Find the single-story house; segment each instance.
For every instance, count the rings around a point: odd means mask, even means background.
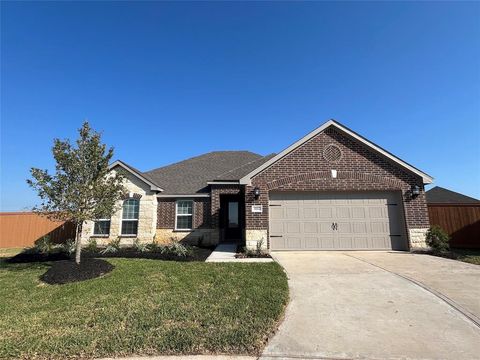
[[[208,244],[224,242],[237,242],[253,249],[259,247],[271,250],[309,250],[392,249],[405,250],[425,246],[425,234],[429,226],[429,221],[424,186],[433,182],[432,177],[404,161],[336,121],[331,119],[279,153],[263,156],[247,151],[220,151],[212,152],[143,173],[120,160],[111,165],[112,172],[122,168],[127,174],[126,185],[128,192],[119,211],[111,218],[85,223],[81,238],[85,242],[92,238],[105,242],[118,237],[125,243],[133,240],[166,242],[173,239]]]

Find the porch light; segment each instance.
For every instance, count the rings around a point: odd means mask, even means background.
[[[420,192],[420,187],[417,185],[415,185],[411,187],[411,192],[412,198],[414,198],[418,196],[419,196]]]
[[[253,192],[255,199],[258,199],[260,195],[260,189],[257,187],[255,187],[253,191]]]

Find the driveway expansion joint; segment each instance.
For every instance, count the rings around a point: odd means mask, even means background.
[[[473,323],[476,327],[480,328],[480,318],[471,313],[456,302],[445,295],[429,287],[423,283],[404,275],[395,272],[361,258],[355,256],[350,254],[343,253],[343,255],[348,256],[355,259],[363,262],[387,272],[397,276],[414,284],[425,290],[446,303],[447,304],[462,315],[468,320]]]

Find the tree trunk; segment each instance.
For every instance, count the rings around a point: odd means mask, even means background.
[[[76,264],[80,264],[81,258],[81,233],[82,227],[81,223],[77,223],[76,228],[76,243],[75,260]]]

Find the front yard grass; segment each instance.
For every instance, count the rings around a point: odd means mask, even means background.
[[[452,252],[457,256],[456,259],[461,261],[470,263],[478,265],[480,265],[480,250],[472,250],[456,249],[452,249]]]
[[[276,327],[288,300],[288,287],[286,277],[280,266],[275,263],[246,264],[161,261],[157,260],[116,258],[107,260],[115,267],[113,271],[101,278],[63,285],[46,285],[38,279],[49,267],[49,263],[10,264],[0,261],[0,358],[84,358],[138,354],[146,355],[159,354],[197,354],[220,353],[257,354],[262,349],[267,338]]]
[[[0,259],[14,256],[21,252],[24,249],[22,248],[0,248]]]

